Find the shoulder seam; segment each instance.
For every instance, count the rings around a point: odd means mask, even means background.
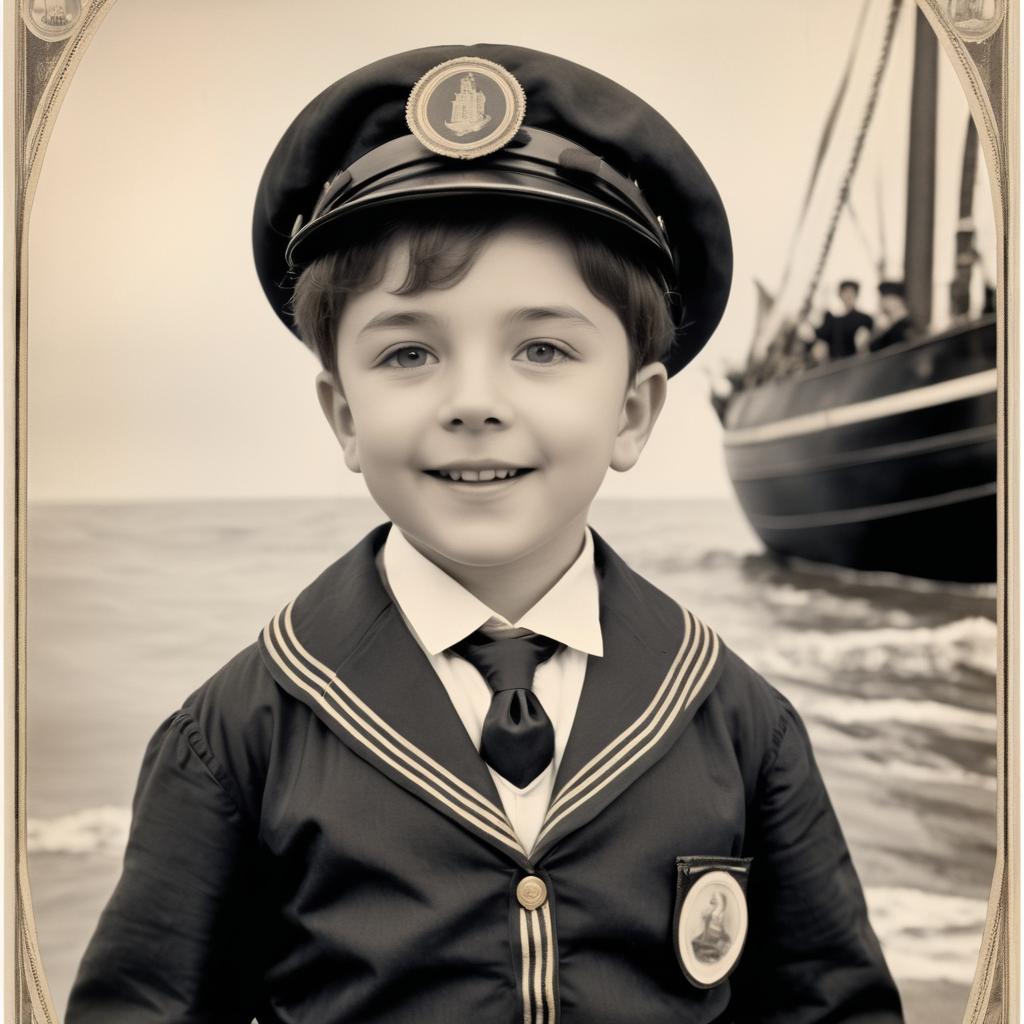
[[[788,731],[791,718],[786,712],[790,705],[780,693],[768,684],[773,693],[783,701],[779,711],[779,717],[772,734],[772,742],[762,762],[761,769],[761,774],[765,773],[776,760],[783,741]]]
[[[244,819],[248,817],[243,809],[228,775],[214,754],[197,720],[187,709],[181,709],[172,716],[172,722],[178,727],[183,738],[206,772],[228,799],[240,817]]]

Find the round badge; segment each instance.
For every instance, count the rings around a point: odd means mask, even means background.
[[[992,35],[1002,23],[1005,17],[1004,0],[947,0],[947,14],[955,30],[967,42],[980,42]]]
[[[422,76],[411,91],[406,108],[406,120],[413,135],[431,151],[452,158],[471,159],[494,152],[508,143],[520,128],[525,111],[525,93],[513,75],[499,64],[480,58],[467,57],[450,60],[438,65]]]
[[[58,42],[67,38],[73,33],[82,13],[82,6],[80,0],[22,0],[22,17],[30,31],[37,37],[47,42]]]
[[[701,875],[688,892],[680,910],[676,939],[681,964],[690,981],[699,987],[710,987],[722,981],[733,969],[742,951],[748,927],[748,913],[744,891],[729,872],[717,870]]]

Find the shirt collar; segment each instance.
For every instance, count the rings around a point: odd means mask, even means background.
[[[389,531],[383,552],[383,566],[388,586],[403,616],[427,653],[433,656],[447,649],[493,618],[502,623],[506,621],[413,547],[396,526]],[[517,622],[508,624],[543,634],[584,653],[600,656],[604,653],[599,615],[599,591],[594,562],[594,543],[588,527],[583,548],[576,560],[562,576]]]

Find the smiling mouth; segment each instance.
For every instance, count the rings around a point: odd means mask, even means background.
[[[496,468],[467,469],[431,469],[424,471],[430,476],[447,481],[478,484],[497,483],[521,477],[533,472],[532,468],[523,467],[511,468],[504,467]]]

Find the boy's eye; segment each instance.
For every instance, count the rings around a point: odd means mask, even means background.
[[[533,341],[522,347],[521,352],[529,362],[545,364],[557,363],[567,358],[566,353],[553,343],[545,341]]]
[[[415,368],[427,365],[431,362],[437,362],[436,358],[428,350],[421,346],[409,345],[393,351],[384,362],[385,366],[404,368]]]

